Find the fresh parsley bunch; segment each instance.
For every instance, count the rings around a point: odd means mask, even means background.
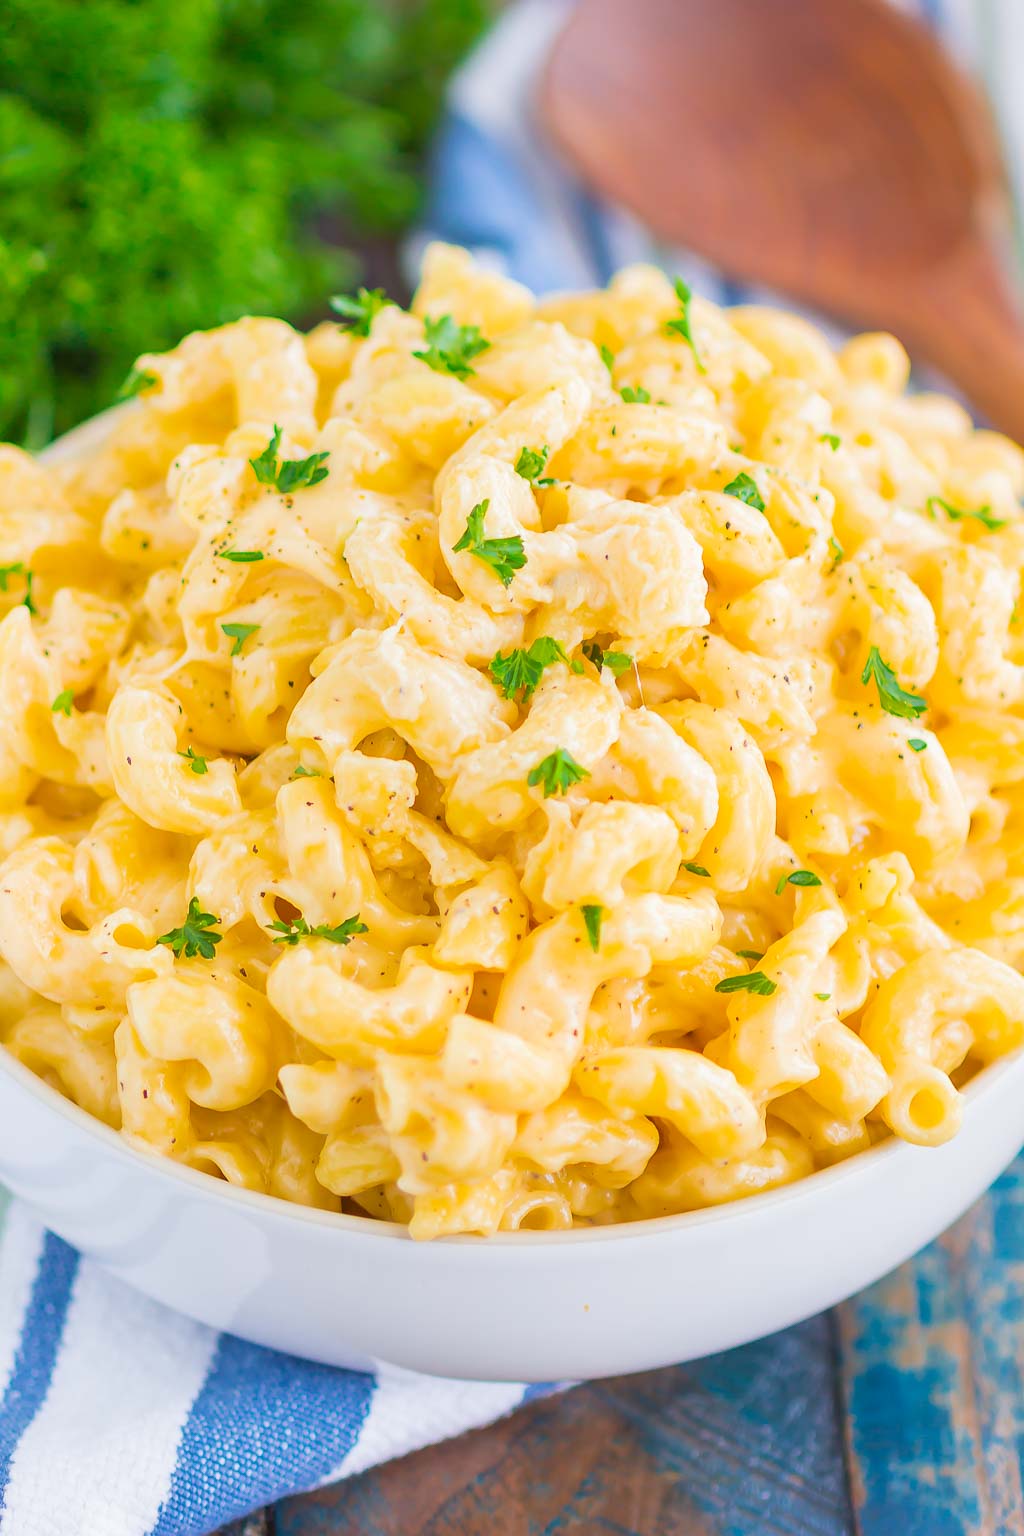
[[[88,0],[5,0],[0,18],[0,435],[38,444],[110,402],[138,353],[172,346],[184,333],[256,312],[307,320],[356,275],[354,259],[323,234],[397,231],[415,215],[420,193],[418,155],[435,118],[445,76],[484,24],[490,0]]]

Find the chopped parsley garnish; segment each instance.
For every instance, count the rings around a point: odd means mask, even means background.
[[[814,995],[817,1000],[822,1001],[830,1000],[832,994],[828,993],[815,993]]]
[[[808,869],[799,869],[780,877],[775,889],[775,896],[781,895],[787,884],[799,887],[816,887],[822,885],[821,878]]]
[[[489,505],[489,498],[473,507],[468,517],[465,531],[453,547],[454,552],[469,552],[491,568],[506,588],[510,585],[515,572],[525,566],[526,558],[522,536],[518,535],[493,539],[485,538],[483,534],[484,519]]]
[[[245,642],[250,636],[258,631],[261,626],[257,624],[249,624],[230,622],[219,625],[223,633],[234,641],[229,655],[235,657],[241,654]]]
[[[928,744],[926,740],[919,738],[909,738],[907,744],[916,754],[926,750]]]
[[[710,878],[710,873],[705,867],[693,862],[684,862],[682,867],[692,875],[704,878]]]
[[[828,574],[831,574],[843,560],[845,556],[845,552],[842,546],[834,536],[830,536],[828,541],[829,547],[833,557]]]
[[[197,954],[206,960],[214,959],[215,947],[222,939],[223,935],[212,931],[221,919],[212,914],[201,912],[197,897],[191,897],[185,921],[181,927],[171,930],[157,939],[158,943],[168,945],[177,957],[194,958]]]
[[[158,384],[158,378],[153,373],[133,366],[117,393],[117,400],[127,400],[133,398],[150,390]]]
[[[621,398],[626,403],[650,403],[651,397],[649,393],[644,387],[639,385],[635,386],[626,385],[620,391]]]
[[[532,642],[528,649],[517,648],[504,655],[497,653],[488,666],[489,673],[504,697],[511,699],[521,692],[525,702],[535,690],[546,667],[560,661],[569,664],[569,659],[560,643],[549,636],[543,636]]]
[[[744,991],[763,996],[771,996],[777,989],[777,984],[759,970],[748,973],[727,977],[716,984],[715,991],[719,993],[730,993]]]
[[[414,352],[413,356],[424,362],[435,371],[448,373],[462,380],[476,372],[469,361],[491,347],[491,343],[482,336],[476,325],[458,325],[451,316],[446,314],[437,319],[425,318],[424,325],[426,348]]]
[[[248,550],[237,550],[232,548],[218,552],[218,557],[234,563],[253,563],[261,561],[266,557],[262,551]]]
[[[764,952],[760,952],[752,950],[744,949],[736,952],[740,957],[757,962],[764,958]]]
[[[665,323],[666,334],[680,336],[689,346],[693,354],[699,373],[706,373],[704,364],[700,357],[692,331],[690,311],[692,300],[692,291],[681,277],[676,277],[674,287],[680,306],[681,314]]]
[[[290,776],[292,780],[305,777],[319,777],[323,775],[320,770],[306,767],[300,763],[292,772]]]
[[[533,787],[541,784],[545,799],[554,795],[565,795],[571,786],[590,776],[590,772],[576,761],[567,750],[559,748],[546,757],[529,772],[527,780],[528,786]]]
[[[347,945],[356,935],[368,932],[367,926],[360,921],[358,913],[337,925],[319,924],[311,927],[305,919],[300,916],[291,921],[275,920],[270,927],[279,935],[272,941],[277,944],[296,945],[302,938],[321,938],[333,943]]]
[[[37,609],[32,598],[34,575],[31,569],[25,567],[23,561],[17,561],[7,565],[0,565],[0,592],[7,593],[9,579],[17,575],[23,576],[25,584],[25,593],[19,604],[26,606],[31,614],[37,614]]]
[[[633,657],[625,653],[614,651],[604,651],[595,641],[591,640],[583,642],[582,649],[584,655],[599,671],[606,667],[617,677],[621,675],[633,665]]]
[[[602,343],[599,348],[599,354],[609,374],[612,375],[614,370],[615,358],[611,350],[607,345]]]
[[[248,460],[259,482],[275,489],[282,494],[290,494],[300,489],[313,486],[327,478],[328,472],[325,462],[329,455],[328,451],[317,452],[301,460],[280,460],[278,456],[282,434],[280,428],[275,425],[268,445],[258,457]]]
[[[727,485],[723,488],[723,492],[739,500],[763,513],[765,509],[765,502],[761,496],[756,482],[751,475],[745,472],[741,472]]]
[[[936,495],[927,498],[926,506],[929,516],[934,519],[937,515],[935,508],[937,507],[944,511],[950,520],[955,522],[970,519],[978,521],[989,531],[995,531],[1006,526],[1007,520],[994,517],[988,504],[976,509],[961,509],[952,505],[946,500]]]
[[[205,776],[208,771],[208,762],[206,758],[196,753],[191,745],[188,748],[178,754],[188,762],[192,772],[198,776]]]
[[[369,336],[374,318],[383,309],[394,304],[382,288],[367,289],[360,286],[355,295],[337,295],[329,300],[330,308],[340,317],[341,321],[353,334],[363,337]]]
[[[58,693],[51,705],[51,712],[62,714],[70,718],[72,712],[73,696],[73,689],[67,688]]]
[[[838,434],[830,433],[820,434],[819,441],[828,445],[834,451],[838,450],[842,440]]]
[[[601,905],[582,905],[580,909],[583,916],[589,943],[592,950],[597,953],[599,949],[603,909]]]
[[[901,687],[894,673],[883,660],[876,646],[871,646],[860,680],[865,685],[874,680],[882,708],[893,716],[914,720],[929,708],[925,699]]]
[[[534,449],[524,446],[521,450],[514,467],[517,474],[532,484],[542,487],[547,487],[558,483],[553,477],[542,477],[551,449],[545,445],[539,449]]]

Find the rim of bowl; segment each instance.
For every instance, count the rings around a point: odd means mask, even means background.
[[[465,1246],[483,1254],[500,1249],[502,1253],[585,1243],[635,1241],[712,1222],[739,1221],[783,1203],[809,1198],[824,1186],[857,1176],[869,1159],[874,1163],[938,1149],[920,1148],[891,1134],[869,1148],[793,1182],[737,1201],[675,1214],[606,1225],[554,1231],[527,1229],[490,1235],[458,1234],[415,1245],[424,1252],[439,1244]],[[0,1046],[0,1070],[43,1105],[106,1145],[110,1151],[158,1177],[181,1183],[195,1194],[213,1202],[231,1200],[277,1219],[299,1221],[359,1237],[414,1242],[405,1224],[299,1205],[268,1193],[250,1190],[139,1148],[56,1090]],[[76,426],[42,450],[38,457],[45,462],[62,463],[108,436],[119,419],[132,409],[132,402],[123,402]],[[969,1111],[1001,1077],[1024,1067],[1024,1051],[983,1067],[962,1089]]]
[[[782,1203],[806,1199],[828,1186],[858,1176],[867,1164],[941,1150],[916,1146],[891,1134],[869,1148],[792,1182],[739,1200],[679,1213],[598,1226],[552,1231],[528,1229],[492,1234],[457,1234],[415,1244],[422,1251],[438,1245],[464,1245],[482,1253],[500,1248],[502,1252],[587,1243],[638,1241],[711,1222],[742,1221]],[[365,1238],[415,1242],[405,1224],[300,1205],[266,1192],[248,1189],[135,1146],[119,1132],[83,1110],[0,1046],[0,1071],[12,1080],[16,1088],[36,1098],[44,1107],[104,1144],[113,1155],[127,1159],[142,1170],[184,1185],[191,1192],[215,1203],[225,1199],[261,1212],[272,1219],[293,1220]],[[1024,1052],[1020,1051],[982,1068],[960,1091],[967,1101],[967,1112],[978,1111],[978,1102],[1007,1074],[1024,1071]],[[945,1146],[956,1145],[956,1136]]]

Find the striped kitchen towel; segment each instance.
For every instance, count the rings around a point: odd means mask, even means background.
[[[237,1341],[167,1311],[116,1282],[41,1227],[23,1207],[0,1208],[0,1536],[197,1536],[287,1494],[325,1484],[506,1414],[538,1390],[518,1384],[484,1384],[422,1378],[392,1369],[369,1375],[320,1367]],[[532,126],[529,100],[539,63],[571,0],[518,0],[454,81],[436,153],[432,196],[422,237],[462,242],[538,290],[603,283],[617,266],[638,259],[662,260],[712,297],[728,303],[741,296],[737,287],[685,254],[659,249],[632,218],[598,204],[557,165]],[[947,32],[953,47],[983,73],[1001,117],[1016,192],[1024,191],[1024,95],[1016,87],[1014,66],[1024,55],[1024,0],[914,0],[910,4]]]

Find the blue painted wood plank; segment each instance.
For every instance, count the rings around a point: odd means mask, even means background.
[[[583,1386],[525,1409],[511,1419],[306,1498],[282,1502],[275,1510],[274,1536],[647,1536],[854,1536],[847,1493],[834,1371],[834,1341],[829,1318],[821,1317],[766,1340],[693,1365]]]
[[[1021,1469],[1024,1450],[1024,1162],[1022,1158],[954,1229],[918,1257],[838,1310],[841,1390],[845,1410],[852,1497],[860,1536],[1024,1536],[1024,1501]]]

